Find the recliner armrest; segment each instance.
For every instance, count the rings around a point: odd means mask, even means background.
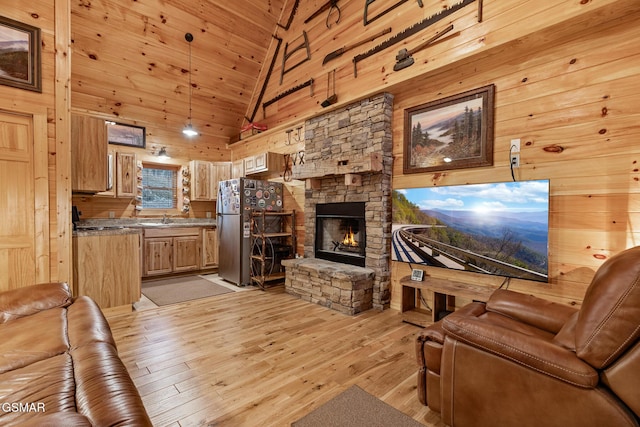
[[[4,323],[11,320],[34,314],[41,311],[57,307],[65,307],[71,304],[73,300],[67,283],[44,283],[11,290],[0,293],[0,323]]]
[[[436,343],[440,345],[444,344],[445,333],[442,327],[442,320],[427,327],[418,334],[416,338],[416,356],[419,366],[426,366],[425,361],[425,355],[424,346],[428,343]],[[473,302],[459,309],[458,315],[462,315],[479,316],[485,312],[485,303]]]
[[[499,313],[503,315],[554,334],[558,333],[567,321],[577,310],[576,308],[556,303],[533,296],[517,292],[501,289],[494,291],[486,305],[486,310],[492,312]]]
[[[528,367],[536,371],[580,387],[593,388],[598,384],[598,374],[595,369],[577,357],[573,352],[535,335],[529,335],[514,331],[492,323],[488,319],[459,314],[455,312],[443,319],[443,328],[449,336],[473,346]]]

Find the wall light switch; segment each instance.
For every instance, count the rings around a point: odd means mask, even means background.
[[[115,212],[113,211],[109,211],[108,214],[110,219],[114,219],[115,217]]]
[[[212,212],[208,211],[206,213],[206,218],[211,218],[212,214]]]

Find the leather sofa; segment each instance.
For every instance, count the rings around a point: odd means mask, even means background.
[[[473,302],[421,331],[415,343],[419,368],[417,386],[419,401],[440,414],[444,423],[450,426],[499,426],[503,427],[578,426],[638,426],[640,413],[640,273],[640,246],[614,255],[597,270],[579,309],[508,290],[496,290],[486,303]]]
[[[98,306],[88,297],[72,298],[67,283],[50,283],[36,285],[0,293],[0,425],[45,426],[152,426],[138,392],[119,357],[109,326]]]

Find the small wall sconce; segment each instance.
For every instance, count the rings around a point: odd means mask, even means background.
[[[159,157],[163,159],[167,159],[170,158],[166,150],[166,147],[161,147],[157,155]]]

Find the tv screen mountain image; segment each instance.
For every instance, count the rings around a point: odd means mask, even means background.
[[[408,263],[476,272],[501,276],[548,282],[549,180],[530,180],[532,181],[507,182],[399,189],[395,189],[392,194],[392,260]]]

